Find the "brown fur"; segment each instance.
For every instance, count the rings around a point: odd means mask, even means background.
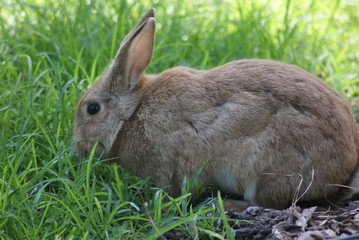
[[[76,114],[74,130],[74,140],[78,141],[76,146],[79,153],[87,156],[95,142],[100,142],[98,153],[104,150],[107,157],[112,159],[134,174],[141,177],[149,177],[161,187],[168,186],[169,193],[175,196],[180,194],[181,185],[184,177],[191,178],[203,163],[209,159],[208,163],[199,176],[199,182],[214,184],[221,190],[243,196],[247,202],[267,207],[282,208],[291,202],[302,178],[301,194],[310,186],[302,200],[311,201],[328,197],[339,193],[339,188],[328,185],[346,183],[351,179],[358,167],[359,155],[358,145],[359,139],[358,129],[349,105],[323,81],[300,68],[295,66],[268,60],[242,60],[231,62],[211,70],[201,71],[183,67],[172,68],[158,75],[147,76],[142,73],[150,61],[152,54],[155,28],[154,11],[150,10],[122,43],[118,54],[109,69],[95,85],[91,87],[79,102]],[[96,115],[87,114],[87,106],[91,103],[98,103],[102,109]],[[314,178],[312,183],[312,172],[314,168]]]

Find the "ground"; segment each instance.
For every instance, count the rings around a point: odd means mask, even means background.
[[[291,207],[285,210],[265,209],[261,207],[250,207],[241,212],[227,212],[227,217],[231,219],[230,223],[234,230],[236,240],[250,240],[273,239],[287,240],[291,239],[306,240],[331,239],[342,240],[359,239],[359,195],[354,199],[347,201],[342,207],[332,208],[315,207],[305,208],[301,208],[297,206]],[[170,231],[163,235],[160,239],[189,239],[184,233],[179,231]]]

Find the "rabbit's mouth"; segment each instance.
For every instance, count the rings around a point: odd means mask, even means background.
[[[82,142],[77,142],[75,145],[75,150],[79,155],[84,156],[85,156],[85,157],[89,155],[89,152],[87,148],[86,148],[84,143]]]
[[[75,151],[80,155],[87,157],[89,156],[93,148],[96,147],[94,154],[97,157],[99,157],[103,155],[105,151],[105,146],[100,142],[96,143],[98,144],[93,144],[88,142],[78,141],[75,145]]]

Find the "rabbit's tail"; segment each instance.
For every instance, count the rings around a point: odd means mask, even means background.
[[[354,172],[350,182],[350,186],[351,190],[349,194],[348,198],[355,199],[359,200],[359,129],[358,131],[358,135],[356,139],[357,153],[357,164],[356,169]]]

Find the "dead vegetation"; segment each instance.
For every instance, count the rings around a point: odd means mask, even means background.
[[[232,222],[235,230],[236,238],[240,240],[251,239],[255,240],[264,239],[278,239],[283,240],[292,239],[305,240],[328,239],[359,239],[359,201],[351,201],[346,207],[333,210],[316,207],[306,208],[302,209],[297,206],[282,210],[266,209],[259,207],[250,207],[244,211],[239,213],[233,212],[228,212],[228,217],[232,219],[237,219]]]
[[[230,224],[234,231],[236,240],[258,240],[267,239],[290,240],[315,240],[324,239],[347,240],[359,239],[359,196],[354,197],[357,198],[345,203],[342,207],[330,208],[317,207],[303,208],[297,206],[293,206],[284,210],[267,209],[260,207],[250,207],[241,212],[227,212],[227,216]],[[189,239],[187,235],[181,231],[171,230],[162,236],[160,239]]]

